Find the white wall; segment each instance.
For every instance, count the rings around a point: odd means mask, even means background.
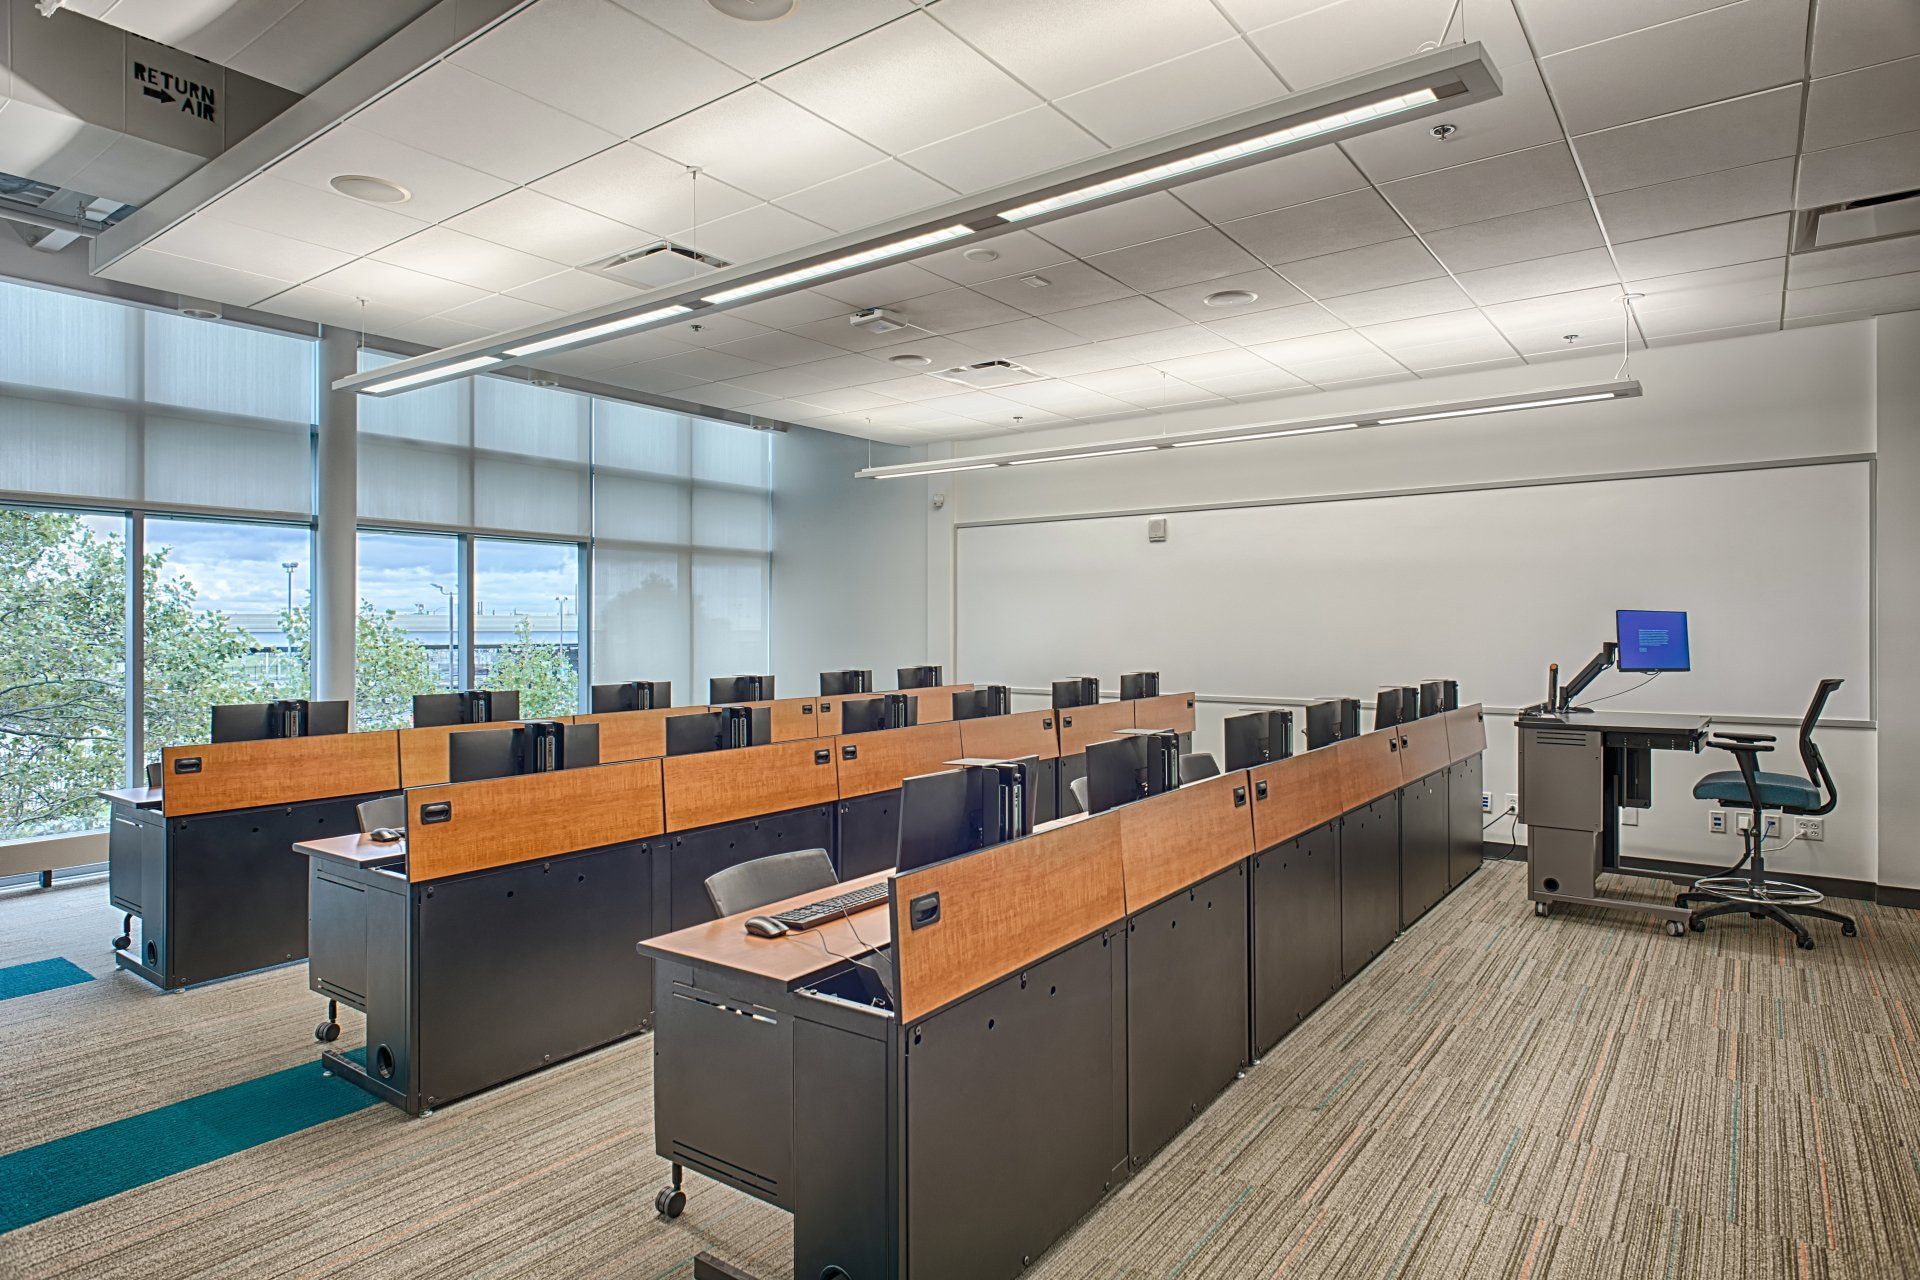
[[[958,524],[1241,505],[1398,491],[1487,487],[1597,476],[1672,473],[1872,455],[1887,419],[1876,403],[1876,343],[1914,345],[1908,330],[1880,332],[1868,321],[1636,352],[1631,370],[1647,387],[1641,399],[1249,444],[884,483],[949,495],[927,528],[928,595],[937,619],[955,600],[954,531]],[[1224,405],[1022,436],[1034,445],[1323,415],[1605,380],[1614,375],[1618,356],[1585,356],[1543,366],[1507,368],[1285,398],[1258,406]],[[1855,721],[1827,727],[1820,739],[1844,796],[1821,844],[1795,844],[1769,862],[1778,868],[1867,881],[1879,879],[1880,766],[1873,722]],[[1725,757],[1655,753],[1655,804],[1626,835],[1628,855],[1694,862],[1730,862],[1738,855],[1735,840],[1706,833],[1705,805],[1689,797],[1696,776],[1732,764]],[[1525,583],[1489,557],[1461,567],[1460,589],[1484,600],[1484,632],[1465,643],[1498,645],[1530,673],[1554,659],[1577,668],[1590,652],[1548,653],[1528,641]],[[1750,578],[1756,598],[1748,642],[1759,647],[1829,622],[1796,614],[1794,584],[1767,576],[1771,566],[1702,563],[1698,571],[1717,580]],[[1866,517],[1790,506],[1777,510],[1689,511],[1682,521],[1766,521],[1815,530],[1831,519]],[[1154,626],[1209,652],[1227,611],[1201,616],[1156,616],[1143,598],[1139,625]],[[1515,786],[1513,731],[1491,724],[1487,783],[1497,812]],[[1428,674],[1451,670],[1449,653],[1414,634],[1404,663]],[[1299,699],[1336,691],[1288,688],[1276,672],[1272,688],[1198,689],[1201,694]],[[1379,565],[1368,581],[1391,580],[1392,545],[1381,544],[1350,549],[1363,568],[1368,555]],[[1202,702],[1200,741],[1217,750],[1220,720],[1233,706]],[[1902,706],[1876,705],[1878,717],[1920,714],[1902,685]],[[1020,600],[995,601],[1010,628],[1019,626]],[[1782,737],[1781,764],[1795,767],[1789,730],[1761,725]],[[1173,662],[1160,665],[1172,688],[1190,683]],[[956,452],[994,452],[1007,444],[963,442]],[[955,669],[961,679],[1004,679],[1000,672]],[[1881,631],[1880,666],[1899,661]],[[1883,478],[1876,486],[1876,508],[1885,510],[1890,493]],[[1911,859],[1904,883],[1920,884],[1920,859]],[[1821,671],[1800,673],[1809,694]],[[1618,602],[1596,599],[1597,619]],[[1884,518],[1876,528],[1886,558]]]
[[[786,696],[817,692],[820,671],[862,667],[874,669],[876,687],[893,688],[895,668],[927,662],[926,529],[921,486],[855,481],[854,472],[870,464],[867,441],[798,427],[774,437],[773,463],[772,648],[777,690]],[[879,465],[913,460],[913,453],[897,447],[873,446],[873,461]]]
[[[1880,862],[1880,883],[1920,892],[1920,754],[1920,311],[1878,319],[1878,499],[1875,506],[1876,530],[1879,738],[1879,827],[1883,840]]]

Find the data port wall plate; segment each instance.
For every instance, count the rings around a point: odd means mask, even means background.
[[[1711,810],[1708,814],[1708,824],[1710,833],[1717,834],[1726,834],[1729,829],[1727,818],[1727,813],[1723,810]]]
[[[1809,841],[1824,841],[1824,819],[1819,817],[1808,817],[1802,816],[1795,819],[1797,838]]]
[[[1483,790],[1480,800],[1480,808],[1483,813],[1491,812],[1491,793]]]

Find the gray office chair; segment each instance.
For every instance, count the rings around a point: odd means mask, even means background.
[[[1179,784],[1184,785],[1198,781],[1220,776],[1221,771],[1215,757],[1209,753],[1185,753],[1179,757]]]
[[[826,849],[813,848],[767,856],[724,869],[705,879],[705,889],[717,914],[723,918],[838,883],[838,877]]]
[[[1089,811],[1088,790],[1088,785],[1085,777],[1070,779],[1068,785],[1070,794],[1076,805],[1074,812],[1085,813]]]
[[[361,803],[355,807],[360,834],[366,834],[380,828],[385,828],[404,831],[407,825],[407,811],[404,795],[395,795],[378,797]]]
[[[146,764],[145,772],[147,788],[160,788],[163,783],[163,764],[159,760]]]

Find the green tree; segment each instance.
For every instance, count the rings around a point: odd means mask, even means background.
[[[519,690],[521,715],[527,719],[572,715],[579,710],[578,679],[571,659],[564,646],[533,640],[531,620],[522,616],[516,623],[513,640],[498,650],[485,684],[491,690]]]
[[[432,692],[442,687],[434,670],[430,651],[407,633],[391,609],[382,610],[363,600],[356,614],[355,681],[353,727],[358,731],[408,727],[411,723],[411,699],[414,694]],[[304,607],[282,614],[283,627],[303,670],[311,670],[312,661],[310,616]]]

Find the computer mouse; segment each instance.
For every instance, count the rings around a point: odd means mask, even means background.
[[[777,938],[790,932],[785,924],[770,916],[754,916],[745,921],[745,930],[752,935],[765,938]]]
[[[381,827],[374,829],[368,833],[370,839],[378,843],[394,843],[400,841],[404,836],[404,832],[398,829]]]

